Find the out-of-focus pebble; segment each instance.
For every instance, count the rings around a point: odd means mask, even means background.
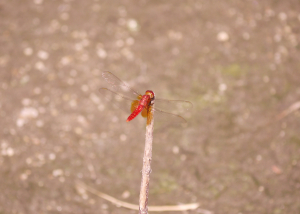
[[[226,91],[227,87],[228,86],[224,83],[220,83],[222,84],[219,84],[219,91],[223,92]]]
[[[39,5],[43,3],[43,0],[34,0],[34,3]]]
[[[89,97],[92,101],[93,103],[98,104],[100,103],[100,99],[99,98],[95,93],[91,93]]]
[[[55,169],[54,171],[53,169],[52,175],[55,177],[62,176],[64,172],[63,171],[62,169]]]
[[[180,150],[178,146],[173,146],[172,151],[174,154],[178,154]]]
[[[7,156],[8,156],[10,157],[14,155],[14,149],[10,147],[6,149],[6,152]]]
[[[280,12],[278,15],[278,16],[281,21],[285,21],[287,18],[287,14],[283,12]]]
[[[41,50],[40,51],[39,50],[37,54],[40,59],[44,60],[48,59],[49,55],[49,53],[45,51]]]
[[[85,84],[81,86],[81,90],[84,92],[87,92],[89,89],[88,85]]]
[[[79,135],[81,135],[83,132],[81,128],[80,127],[76,127],[74,130],[75,133]]]
[[[36,94],[40,94],[41,92],[41,88],[37,87],[35,88],[34,88],[33,92]]]
[[[227,32],[223,31],[219,32],[217,36],[217,40],[221,42],[224,42],[229,40],[229,36]]]
[[[122,141],[126,141],[127,137],[125,134],[121,134],[120,137],[121,142]]]
[[[97,51],[97,55],[101,58],[103,59],[107,57],[107,52],[102,48],[98,48]]]
[[[22,105],[27,106],[29,106],[32,102],[29,98],[25,98],[23,99],[22,100]]]
[[[138,31],[139,27],[138,22],[134,19],[129,19],[127,22],[127,26],[130,31]]]
[[[66,65],[70,64],[71,60],[71,57],[69,56],[65,56],[61,58],[60,62],[62,65]]]
[[[33,49],[29,47],[25,48],[23,51],[24,55],[29,56],[33,54]]]
[[[130,192],[127,190],[122,193],[122,198],[126,199],[130,197]]]
[[[20,113],[20,118],[26,118],[24,119],[30,118],[34,118],[38,117],[39,113],[38,113],[37,109],[36,109],[32,107],[26,107],[22,109]]]
[[[20,127],[24,126],[24,125],[26,122],[24,119],[20,118],[18,118],[16,122],[17,126]]]
[[[55,160],[56,158],[56,154],[52,153],[51,153],[48,155],[50,161],[51,160]]]
[[[37,120],[36,122],[36,126],[39,127],[43,127],[44,126],[44,122],[41,120]]]
[[[43,71],[44,70],[46,66],[45,65],[42,61],[39,61],[35,63],[35,68],[40,71]]]

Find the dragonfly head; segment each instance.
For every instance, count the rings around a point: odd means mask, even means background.
[[[155,97],[155,95],[153,91],[149,90],[148,89],[145,93],[145,94],[150,96],[150,97],[152,101]]]

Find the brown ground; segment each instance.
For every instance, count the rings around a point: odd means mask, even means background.
[[[39,213],[137,213],[117,206],[93,195],[75,191],[75,181],[80,180],[97,189],[127,202],[137,203],[140,183],[145,130],[144,121],[138,120],[126,123],[127,114],[110,108],[97,92],[105,83],[101,76],[102,71],[109,70],[141,91],[152,89],[161,98],[190,100],[194,105],[187,126],[160,128],[155,131],[149,205],[168,205],[182,203],[200,202],[202,208],[217,214],[229,213],[234,214],[300,214],[300,114],[297,110],[277,122],[275,117],[300,99],[300,53],[299,49],[300,17],[300,4],[298,0],[277,1],[273,0],[255,1],[176,0],[168,1],[147,0],[133,1],[117,1],[33,0],[1,0],[0,5],[0,137],[0,213],[32,214]],[[186,213],[201,213],[200,209]]]

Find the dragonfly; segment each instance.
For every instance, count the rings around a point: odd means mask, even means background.
[[[154,92],[150,90],[147,90],[144,95],[139,93],[128,85],[128,84],[121,80],[112,73],[108,71],[102,72],[102,76],[108,84],[108,88],[100,88],[99,91],[107,100],[111,101],[114,95],[118,101],[114,101],[114,103],[122,101],[123,102],[130,107],[131,113],[128,117],[126,121],[128,122],[132,120],[137,117],[137,115],[141,114],[141,116],[146,118],[151,114],[147,114],[153,109],[155,118],[167,118],[164,120],[170,121],[174,123],[184,123],[188,122],[181,116],[175,113],[169,112],[167,110],[175,109],[175,112],[186,111],[192,108],[193,104],[191,102],[183,100],[156,99]],[[155,101],[155,105],[153,108],[154,99]],[[123,105],[120,106],[123,108]]]

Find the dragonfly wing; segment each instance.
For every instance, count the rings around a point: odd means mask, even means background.
[[[158,109],[155,106],[154,111],[154,123],[157,125],[169,125],[182,124],[186,124],[187,122],[187,120],[181,116],[177,114],[175,114]]]
[[[193,108],[193,104],[191,102],[183,100],[175,100],[159,99],[155,99],[155,108],[159,109],[162,111],[166,111],[175,114],[181,114],[185,113]]]
[[[186,119],[182,116],[187,116],[186,114],[192,109],[193,105],[191,102],[182,100],[173,100],[159,99],[155,99],[154,115],[155,123],[155,124],[159,123],[160,124],[168,125],[177,124],[183,124],[187,123]]]
[[[100,88],[99,91],[101,96],[100,97],[104,99],[105,107],[110,108],[114,108],[118,110],[120,109],[124,111],[128,114],[130,114],[131,106],[133,100],[123,95],[113,91],[107,88]]]
[[[130,86],[110,72],[108,71],[102,73],[102,77],[107,81],[105,82],[109,83],[108,86],[111,90],[121,94],[132,99],[132,100],[137,99],[140,95],[141,94],[134,90],[130,87]]]

